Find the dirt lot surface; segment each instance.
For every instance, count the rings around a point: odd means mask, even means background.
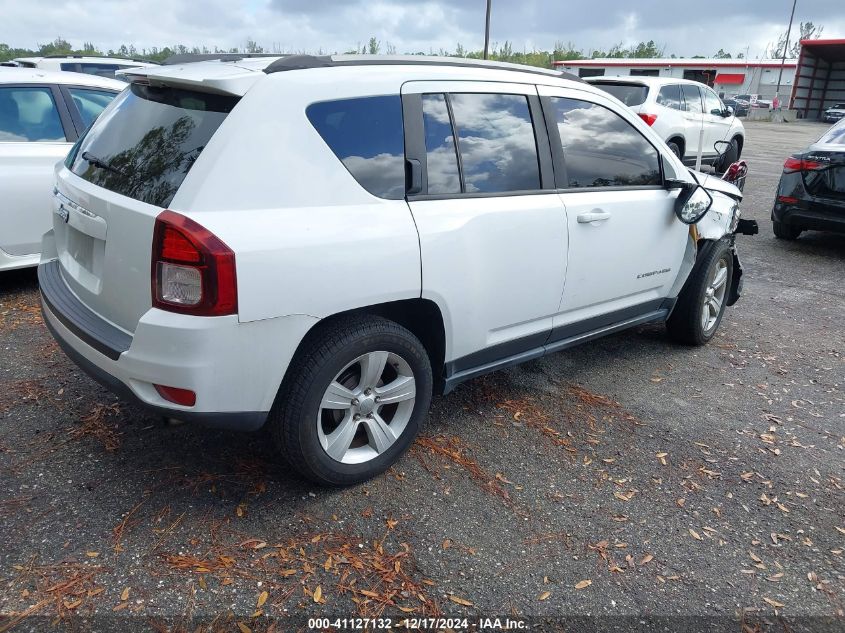
[[[228,433],[168,424],[115,398],[75,367],[55,345],[40,318],[34,271],[0,274],[0,631],[63,628],[68,630],[251,631],[305,629],[308,616],[413,618],[434,615],[527,618],[541,630],[617,630],[843,631],[845,623],[845,237],[811,232],[788,244],[772,237],[769,211],[783,159],[821,134],[821,125],[749,123],[745,155],[751,166],[743,212],[761,223],[759,236],[738,238],[746,274],[744,297],[727,312],[716,340],[704,348],[690,349],[669,344],[662,326],[647,326],[464,384],[448,397],[436,399],[425,434],[395,468],[368,484],[344,490],[324,490],[304,484],[280,465],[266,436]],[[576,621],[581,628],[564,628],[559,617],[600,616]]]

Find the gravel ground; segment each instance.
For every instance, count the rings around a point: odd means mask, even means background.
[[[562,630],[561,617],[599,616],[570,622],[574,630],[842,631],[845,627],[845,362],[845,237],[812,232],[789,244],[774,239],[768,215],[783,158],[821,135],[823,125],[749,123],[745,156],[751,165],[743,213],[760,221],[761,234],[738,239],[746,272],[744,297],[727,312],[716,340],[702,349],[672,346],[659,326],[644,327],[464,384],[449,396],[435,400],[425,434],[395,468],[368,484],[345,490],[321,490],[303,483],[278,464],[266,435],[224,433],[185,425],[171,426],[113,397],[70,363],[52,341],[39,316],[34,272],[3,273],[0,285],[0,631],[41,629],[283,631],[307,628],[307,616],[416,618],[421,616],[508,617],[548,630]]]

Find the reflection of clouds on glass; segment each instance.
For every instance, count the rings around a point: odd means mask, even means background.
[[[384,153],[371,157],[349,156],[341,159],[345,166],[364,187],[371,192],[381,197],[391,199],[403,199],[405,191],[404,156]]]
[[[425,140],[427,156],[428,194],[460,193],[461,188],[453,135],[447,106],[443,94],[430,94],[423,96],[423,105]]]
[[[403,124],[400,95],[380,96],[345,99],[314,103],[307,107],[306,114],[322,138],[362,187],[375,196],[391,199],[404,199],[405,188]]]
[[[570,187],[641,185],[660,184],[658,153],[629,123],[607,108],[583,101],[561,98],[552,98],[556,108],[559,132],[563,146]]]
[[[459,143],[467,192],[491,192],[531,190],[540,188],[539,170],[532,124],[526,97],[518,95],[474,94],[451,94],[452,107],[459,138]]]

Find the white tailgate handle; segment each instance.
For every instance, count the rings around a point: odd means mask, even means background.
[[[611,218],[611,214],[601,209],[594,209],[590,211],[582,213],[577,216],[577,223],[588,223],[605,221]]]

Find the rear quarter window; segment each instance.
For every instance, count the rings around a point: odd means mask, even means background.
[[[405,194],[404,149],[404,133],[400,95],[388,95],[345,99],[313,103],[307,107],[306,114],[310,122],[331,150],[363,188],[375,196],[388,199],[403,199]]]

